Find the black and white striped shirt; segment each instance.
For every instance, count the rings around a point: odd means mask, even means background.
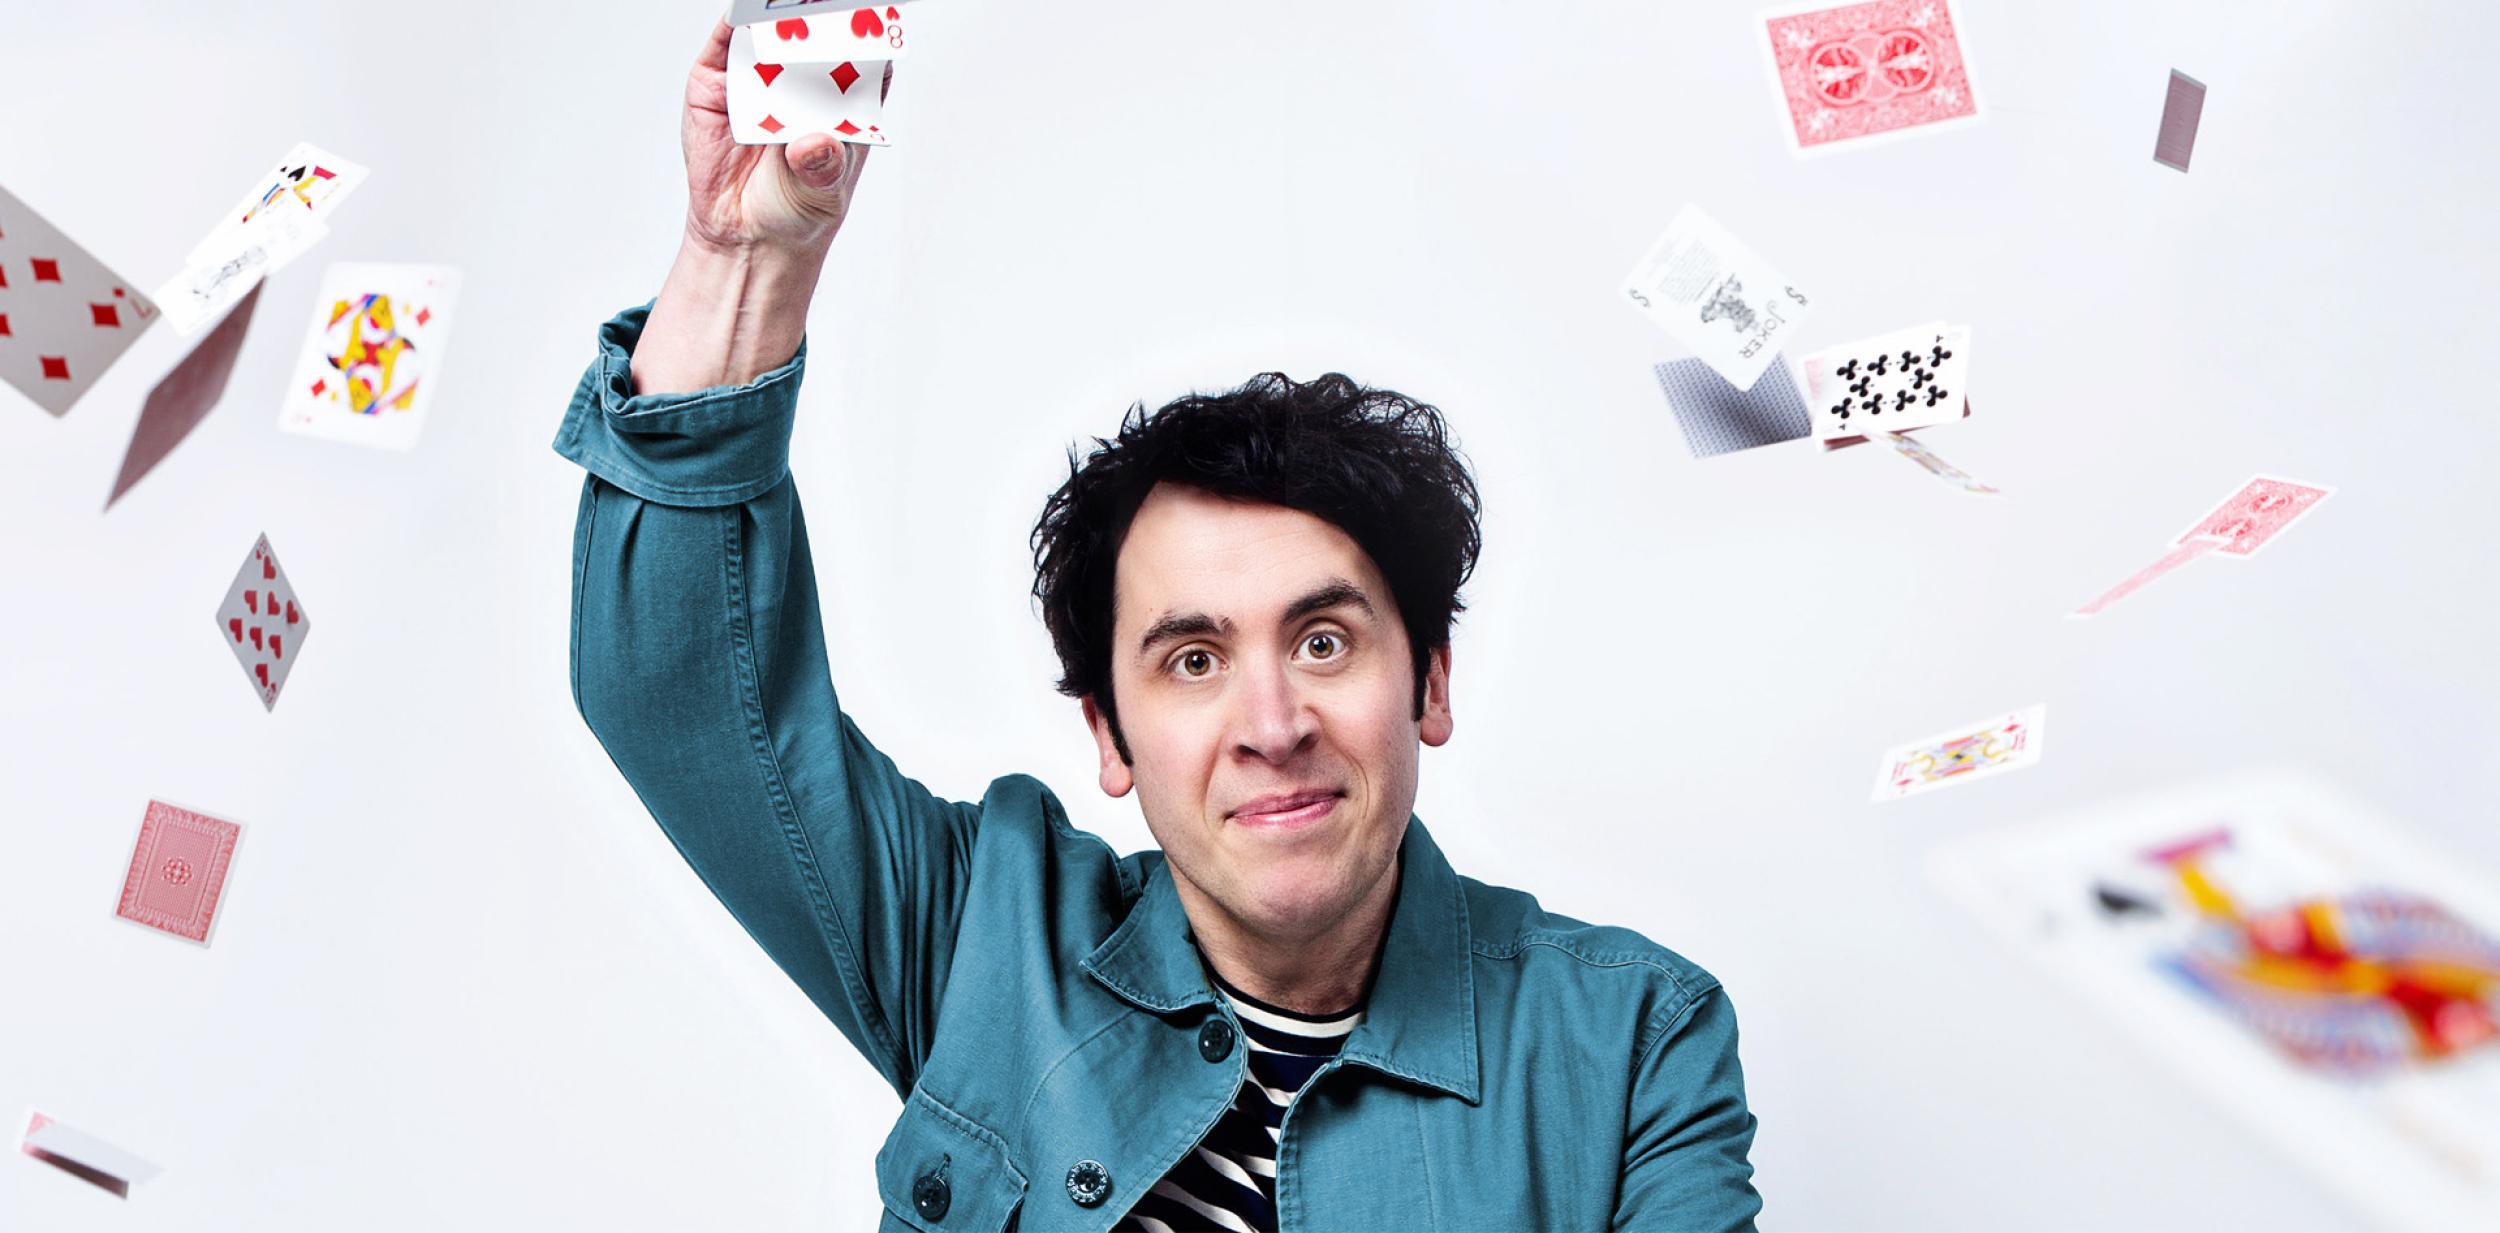
[[[1247,1074],[1236,1097],[1199,1146],[1175,1165],[1133,1208],[1116,1228],[1122,1233],[1181,1233],[1188,1230],[1227,1230],[1231,1233],[1275,1233],[1276,1157],[1282,1120],[1289,1104],[1316,1071],[1339,1051],[1344,1039],[1363,1018],[1361,1005],[1330,1015],[1311,1017],[1254,1000],[1217,977],[1214,982],[1242,1026],[1249,1052]]]

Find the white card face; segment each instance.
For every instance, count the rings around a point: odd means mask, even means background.
[[[2044,749],[2045,704],[1967,724],[1895,747],[1883,756],[1872,799],[1879,803],[1992,777],[2036,764]]]
[[[327,218],[369,175],[368,169],[300,141],[223,215],[207,237],[186,258],[186,264],[213,268],[224,264],[255,244],[266,252],[291,257],[304,251],[327,229]]]
[[[327,226],[315,222],[296,227],[255,229],[231,239],[241,247],[213,264],[191,263],[157,291],[157,298],[169,323],[181,336],[194,336],[216,321],[268,274],[328,237]]]
[[[25,1136],[22,1147],[62,1158],[132,1185],[143,1183],[161,1173],[159,1167],[135,1155],[67,1125],[35,1112],[29,1120],[37,1124]]]
[[[855,4],[785,4],[745,25],[754,40],[759,59],[768,63],[795,64],[842,61],[897,60],[908,58],[907,10],[893,4],[862,7]]]
[[[2062,983],[2191,1087],[2223,1105],[2389,1229],[2500,1229],[2500,883],[2409,836],[2406,828],[2300,774],[2259,773],[2105,802],[2054,820],[1954,840],[1931,854],[1928,871],[1941,889]]]
[[[1622,289],[1627,299],[1738,389],[1749,390],[1805,319],[1810,299],[1694,205],[1687,205],[1628,277]]]
[[[1963,418],[1967,413],[1970,327],[1933,323],[1817,351],[1799,360],[1815,439],[1827,441],[1902,431]]]
[[[0,377],[55,417],[64,415],[160,316],[157,306],[16,197],[0,188]]]
[[[891,144],[883,122],[881,98],[884,62],[870,61],[781,65],[758,61],[752,27],[740,27],[733,32],[727,66],[727,95],[733,138],[741,144],[781,145],[821,131],[847,142],[876,145]]]
[[[407,450],[416,442],[441,377],[443,352],[461,278],[456,268],[426,265],[334,263],[326,272],[296,369],[285,396],[278,426],[286,432],[382,448]]]

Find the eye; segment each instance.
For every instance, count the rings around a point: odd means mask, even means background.
[[[1174,660],[1174,666],[1185,679],[1202,679],[1213,671],[1214,663],[1211,653],[1202,649],[1193,649],[1184,652]]]
[[[1333,658],[1342,653],[1343,647],[1341,639],[1335,633],[1321,632],[1308,636],[1303,645],[1305,650],[1312,658],[1324,660]]]

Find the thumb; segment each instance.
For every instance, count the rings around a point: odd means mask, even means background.
[[[785,152],[788,168],[799,183],[812,190],[823,191],[835,188],[843,177],[847,160],[841,142],[827,134],[811,134],[786,145]]]

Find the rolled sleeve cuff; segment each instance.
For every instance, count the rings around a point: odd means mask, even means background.
[[[740,386],[719,386],[692,393],[638,396],[633,393],[630,362],[652,306],[648,303],[622,311],[600,327],[597,354],[572,399],[553,445],[555,451],[624,491],[657,504],[697,507],[732,505],[756,498],[779,484],[788,474],[788,449],[806,354],[804,340],[790,361]]]

